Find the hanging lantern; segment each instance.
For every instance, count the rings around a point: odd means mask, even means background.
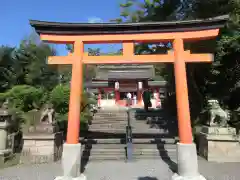
[[[143,86],[143,83],[142,82],[138,82],[138,89],[141,90],[142,90]]]
[[[115,90],[119,90],[119,82],[115,82]]]

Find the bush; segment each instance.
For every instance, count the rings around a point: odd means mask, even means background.
[[[62,84],[55,87],[50,94],[50,102],[53,106],[56,112],[56,120],[60,122],[63,121],[67,121],[68,119],[69,100],[70,98],[70,89],[69,85],[64,85]],[[94,100],[89,97],[88,93],[85,92],[85,90],[82,94],[81,103],[81,110],[80,108],[81,114],[81,118],[80,116],[81,124],[82,124],[81,127],[82,127],[86,126],[84,124],[88,122],[92,117],[92,116],[87,105],[89,103],[94,103]]]
[[[61,115],[64,116],[65,119],[67,116],[66,114],[68,113],[69,105],[70,93],[70,89],[69,85],[59,85],[55,87],[50,94],[50,102],[53,106],[56,112]],[[83,116],[83,120],[87,115],[87,114],[91,114],[87,111],[89,111],[89,107],[85,107],[89,104],[94,104],[97,102],[96,99],[92,98],[88,93],[84,91],[82,94],[81,101],[81,115]]]
[[[69,103],[70,93],[70,89],[68,85],[57,85],[52,91],[50,94],[50,102],[53,106],[56,112],[62,115],[64,115],[68,113]]]
[[[15,108],[21,111],[26,112],[30,111],[31,110],[40,108],[46,99],[46,94],[45,94],[43,89],[41,88],[36,88],[31,86],[25,85],[17,85],[12,88],[5,93],[1,93],[0,96],[0,101],[3,102],[7,99],[9,100],[9,104],[10,108]]]

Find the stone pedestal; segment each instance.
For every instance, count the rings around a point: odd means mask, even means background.
[[[220,127],[213,127],[203,126],[199,136],[199,154],[203,157],[207,159],[208,161],[217,162],[240,162],[240,149],[239,138],[236,134],[236,132],[235,128],[226,127],[228,128]]]
[[[61,132],[56,132],[58,133],[50,134],[27,134],[23,136],[23,147],[20,158],[20,163],[24,164],[28,163],[35,164],[53,162],[60,160],[62,155],[63,133]]]

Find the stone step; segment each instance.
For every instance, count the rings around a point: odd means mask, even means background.
[[[94,114],[97,116],[108,117],[127,117],[128,116],[127,113],[123,112],[119,113],[98,113]]]
[[[103,144],[93,144],[90,146],[92,150],[93,149],[107,149],[111,150],[118,149],[116,150],[120,149],[124,150],[126,145],[124,144],[110,144],[107,143]]]
[[[110,112],[106,113],[108,112],[104,113],[99,112],[94,115],[95,116],[99,116],[110,117],[114,117],[115,116],[124,117],[122,116],[127,117],[128,116],[127,113],[123,112],[119,113],[115,113],[113,112],[114,113]]]
[[[107,119],[101,119],[103,120],[98,119],[94,119],[93,118],[92,123],[123,123],[123,122],[127,123],[127,120],[125,119],[118,120],[114,119],[111,120]]]
[[[125,133],[126,131],[126,130],[122,128],[118,129],[110,128],[103,128],[105,129],[101,128],[89,128],[89,131],[94,132],[110,133]]]
[[[118,130],[122,131],[126,130],[126,128],[127,124],[122,124],[106,123],[100,124],[96,123],[92,123],[89,127],[91,129],[104,131],[108,131],[108,129],[111,129],[116,128]],[[146,126],[132,126],[132,130],[137,133],[144,132],[148,132],[165,133],[169,133],[170,131],[171,130],[165,129],[160,127],[160,128],[157,126],[150,127]]]
[[[93,125],[94,126],[89,126],[89,130],[91,131],[108,132],[122,132],[126,133],[126,129],[125,126],[110,126],[112,125],[106,126],[97,126],[99,125],[95,126]]]
[[[107,153],[101,154],[103,153],[96,154],[92,153],[89,155],[82,155],[82,159],[87,159],[89,161],[107,160],[127,160],[125,152],[122,153],[117,154],[115,153],[110,154],[112,153],[105,154]],[[177,159],[176,152],[170,152],[162,154],[156,153],[147,153],[149,154],[142,152],[144,153],[135,153],[135,151],[132,155],[133,160],[150,159],[168,159],[175,160]]]
[[[89,131],[94,132],[100,132],[105,133],[103,132],[110,133],[126,133],[126,128],[124,127],[111,127],[111,126],[104,128],[100,127],[96,127],[90,126]],[[137,129],[133,128],[132,133],[145,134],[157,134],[161,135],[164,134],[168,134],[170,133],[166,133],[165,130],[157,129]]]
[[[138,155],[146,154],[151,155],[151,154],[154,155],[159,155],[161,153],[176,153],[176,148],[174,149],[157,149],[156,147],[152,149],[139,148],[133,147],[133,154]],[[91,155],[96,154],[96,155],[107,154],[111,155],[112,154],[123,154],[121,153],[125,154],[126,153],[126,149],[124,148],[116,149],[118,148],[112,149],[108,148],[100,149],[97,147],[90,149],[89,151]]]
[[[91,156],[89,157],[82,157],[83,161],[85,159],[87,159],[88,162],[92,161],[95,162],[104,161],[104,162],[108,161],[112,162],[110,161],[127,161],[126,156],[105,156],[99,157]],[[157,159],[161,160],[163,158],[160,156],[133,156],[133,157],[132,161],[145,160]],[[177,160],[177,158],[175,157],[167,157],[168,160],[170,158],[172,161],[176,162]]]
[[[125,121],[93,121],[90,123],[95,124],[127,124],[127,121],[123,120]]]
[[[120,128],[125,129],[127,125],[128,124],[121,123],[123,124],[116,124],[112,123],[114,124],[110,123],[104,123],[102,124],[94,123],[88,126],[91,127],[98,127],[102,128],[107,127],[107,128],[112,126],[113,127],[122,127]]]
[[[127,124],[116,124],[106,123],[104,124],[92,124],[88,126],[91,127],[97,127],[102,128],[115,127],[119,128],[120,127],[125,129],[126,125]]]
[[[164,145],[167,144],[171,145],[175,147],[176,147],[175,142],[176,144],[176,140],[172,138],[165,138],[153,139],[149,138],[143,139],[138,139],[134,138],[132,141],[135,146],[137,146],[139,143],[139,147],[142,143],[142,145],[154,145],[156,148],[156,144]],[[122,144],[120,145],[125,144],[125,138],[119,139],[120,138],[116,139],[94,139],[88,140],[86,139],[82,140],[82,143],[87,144],[85,143],[96,144]]]
[[[136,149],[141,149],[139,150],[144,149],[144,150],[151,149],[155,149],[172,150],[176,150],[176,145],[174,144],[157,144],[159,145],[155,144],[133,144],[133,148]],[[116,144],[106,143],[102,144],[104,143],[101,143],[97,144],[93,144],[86,146],[86,148],[97,149],[125,149],[126,145],[127,144]],[[84,148],[85,150],[85,147]]]
[[[116,114],[103,114],[105,115],[101,114],[95,114],[94,117],[101,118],[127,118],[128,116],[124,114],[118,114],[120,115]]]
[[[125,162],[127,161],[126,156],[122,156],[118,157],[114,156],[109,156],[99,157],[91,156],[89,157],[82,157],[83,161],[85,159],[87,159],[88,162],[92,161],[93,162],[99,162],[104,161],[104,162],[108,161],[112,162],[110,161],[125,161]],[[145,160],[157,159],[162,160],[162,157],[160,156],[133,156],[133,157],[132,161]],[[171,158],[170,159],[175,162],[177,161],[177,157],[173,156],[175,157],[169,157],[165,158],[167,159]]]
[[[122,122],[127,122],[127,119],[123,118],[111,118],[113,119],[107,118],[93,118],[92,122],[104,122],[102,123],[107,122],[117,122],[115,123]]]
[[[89,138],[90,139],[125,139],[126,137],[126,133],[125,131],[121,133],[117,133],[103,132],[95,131],[97,132],[91,131],[85,136],[85,139]],[[175,138],[171,134],[167,134],[151,133],[133,133],[133,139],[153,139],[155,138],[162,139],[163,143],[165,143],[165,141],[171,141],[172,144],[173,140],[175,143]]]
[[[114,155],[108,156],[82,156],[82,160],[86,160],[85,159],[88,161],[118,161],[122,160],[122,161],[126,160],[126,158],[125,153],[124,155],[112,156]]]
[[[110,122],[112,121],[100,122],[102,121],[95,121],[94,123],[93,121],[91,125],[106,125],[110,124],[115,125],[127,125],[127,122],[125,121],[118,122],[114,121]]]
[[[108,118],[93,118],[93,120],[91,121],[96,122],[117,122],[115,123],[122,122],[127,122],[127,119],[123,118],[110,118],[112,119]]]
[[[97,144],[113,144],[118,145],[118,144],[122,145],[123,143],[125,144],[123,141],[123,139],[119,139],[120,138],[116,139],[95,139],[87,140],[89,139],[82,140],[82,143],[86,143],[84,144],[89,143],[94,145]]]

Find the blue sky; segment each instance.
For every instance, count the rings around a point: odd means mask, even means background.
[[[27,36],[33,31],[29,24],[29,19],[38,20],[50,21],[71,22],[97,22],[101,21],[103,22],[107,22],[111,19],[119,17],[120,13],[120,9],[119,4],[125,0],[59,0],[43,0],[39,1],[31,0],[22,0],[18,2],[9,0],[1,0],[0,33],[0,45],[4,45],[17,46],[22,39]],[[56,46],[60,54],[65,54],[65,46]],[[109,47],[111,50],[115,49],[119,47],[118,45],[114,45]],[[101,46],[102,50],[107,52],[107,46]]]

